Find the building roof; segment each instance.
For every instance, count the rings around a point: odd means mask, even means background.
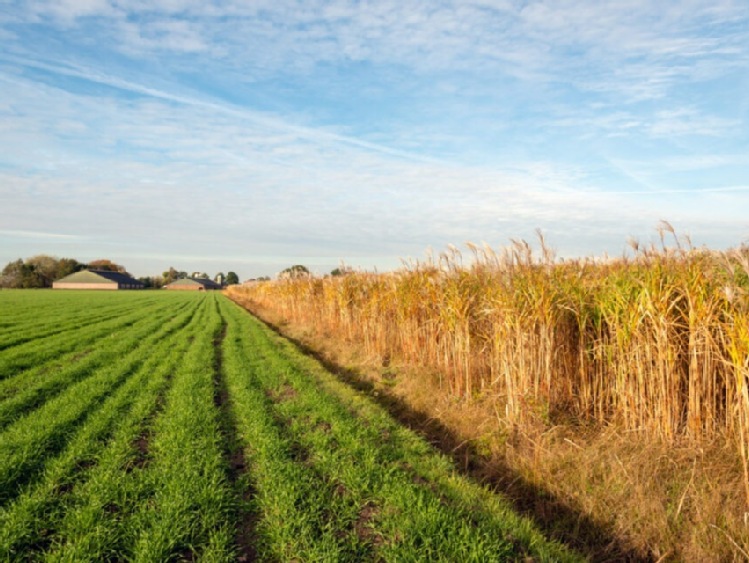
[[[144,284],[125,273],[99,270],[84,270],[69,275],[57,281],[63,283],[77,283],[100,284],[110,284],[114,283],[119,284],[144,286]]]
[[[201,286],[205,289],[221,289],[221,285],[217,284],[213,280],[200,278],[185,278],[176,280],[170,283],[167,287],[192,286]]]

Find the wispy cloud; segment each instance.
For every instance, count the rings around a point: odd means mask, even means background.
[[[18,230],[0,230],[0,236],[12,238],[50,239],[59,239],[74,240],[82,238],[75,235],[57,233],[41,232]]]
[[[67,233],[73,224],[80,239],[59,241],[87,253],[117,252],[153,262],[167,255],[206,261],[210,256],[268,264],[306,256],[323,264],[354,256],[397,264],[397,256],[420,254],[424,247],[483,238],[494,244],[542,227],[558,238],[567,253],[620,248],[627,236],[649,230],[661,218],[678,219],[722,245],[734,243],[747,231],[746,220],[709,202],[710,198],[735,207],[746,204],[745,177],[749,171],[746,103],[742,98],[749,61],[749,14],[740,2],[617,2],[474,0],[455,2],[214,2],[159,0],[16,1],[0,15],[0,36],[7,39],[0,54],[0,224],[5,232]],[[700,212],[723,224],[721,240]]]

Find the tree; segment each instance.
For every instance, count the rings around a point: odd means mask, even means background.
[[[235,272],[231,271],[227,273],[226,280],[226,284],[229,285],[234,285],[239,284],[239,280],[238,276]]]
[[[18,260],[9,262],[4,268],[0,276],[0,287],[7,288],[20,288],[22,282],[24,265],[23,260],[19,258]]]
[[[44,283],[45,287],[51,287],[52,283],[57,277],[59,260],[53,257],[46,255],[36,255],[36,256],[26,259],[25,264],[26,266],[30,266],[37,275],[44,279]]]
[[[34,265],[30,264],[25,264],[23,260],[19,258],[18,260],[8,263],[5,267],[0,275],[0,287],[9,288],[40,288],[47,287],[47,282],[45,277],[37,271]]]
[[[180,279],[184,279],[188,278],[187,272],[183,271],[179,271],[174,268],[170,266],[168,271],[163,272],[161,286],[166,285],[176,280]]]
[[[85,267],[85,265],[72,258],[63,258],[58,261],[57,271],[55,279],[59,279],[76,272],[83,270]]]
[[[7,264],[0,275],[0,287],[15,288],[35,288],[52,287],[53,282],[84,268],[83,264],[72,258],[59,259],[46,255],[37,255],[25,260],[19,259]]]
[[[293,279],[309,277],[310,273],[307,267],[303,265],[295,265],[285,269],[279,274],[279,278],[284,279]]]
[[[147,276],[138,278],[144,285],[145,289],[160,289],[164,284],[164,280],[163,276]]]
[[[179,272],[174,268],[170,267],[168,271],[163,272],[162,277],[162,284],[166,285],[178,279]]]
[[[89,262],[88,267],[89,269],[96,270],[110,271],[123,273],[127,273],[126,269],[124,266],[116,264],[108,259],[100,259]]]
[[[65,258],[59,259],[55,257],[46,255],[37,255],[26,260],[24,265],[30,266],[37,275],[44,279],[44,287],[51,287],[53,282],[73,273],[84,269],[85,265],[72,258]]]
[[[341,276],[345,276],[353,273],[353,269],[350,267],[345,265],[341,265],[340,267],[333,269],[329,274],[334,277]]]

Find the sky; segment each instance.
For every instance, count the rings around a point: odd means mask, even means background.
[[[82,260],[109,258],[139,276],[159,274],[171,266],[184,271],[237,272],[242,279],[273,274],[295,263],[322,274],[343,262],[359,269],[396,269],[402,261],[470,241],[501,248],[514,239],[534,240],[538,228],[561,257],[621,255],[630,237],[645,243],[657,240],[658,221],[667,220],[695,245],[721,249],[749,242],[749,5],[743,0],[674,1],[628,0],[296,1],[276,0],[3,0],[0,4],[0,264],[42,253]]]

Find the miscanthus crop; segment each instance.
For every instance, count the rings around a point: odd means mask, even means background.
[[[661,228],[661,246],[641,247],[633,242],[634,253],[618,259],[557,260],[542,241],[540,253],[534,255],[529,244],[519,241],[501,252],[470,244],[466,257],[455,247],[423,262],[410,262],[394,273],[351,272],[339,277],[308,277],[260,283],[231,290],[237,298],[362,347],[369,356],[432,368],[440,377],[441,385],[457,396],[494,396],[498,410],[508,421],[539,420],[611,425],[668,442],[682,439],[698,444],[722,439],[736,447],[742,456],[749,503],[749,248],[720,252],[696,249],[674,236],[672,244],[664,239],[674,232],[666,223]]]

